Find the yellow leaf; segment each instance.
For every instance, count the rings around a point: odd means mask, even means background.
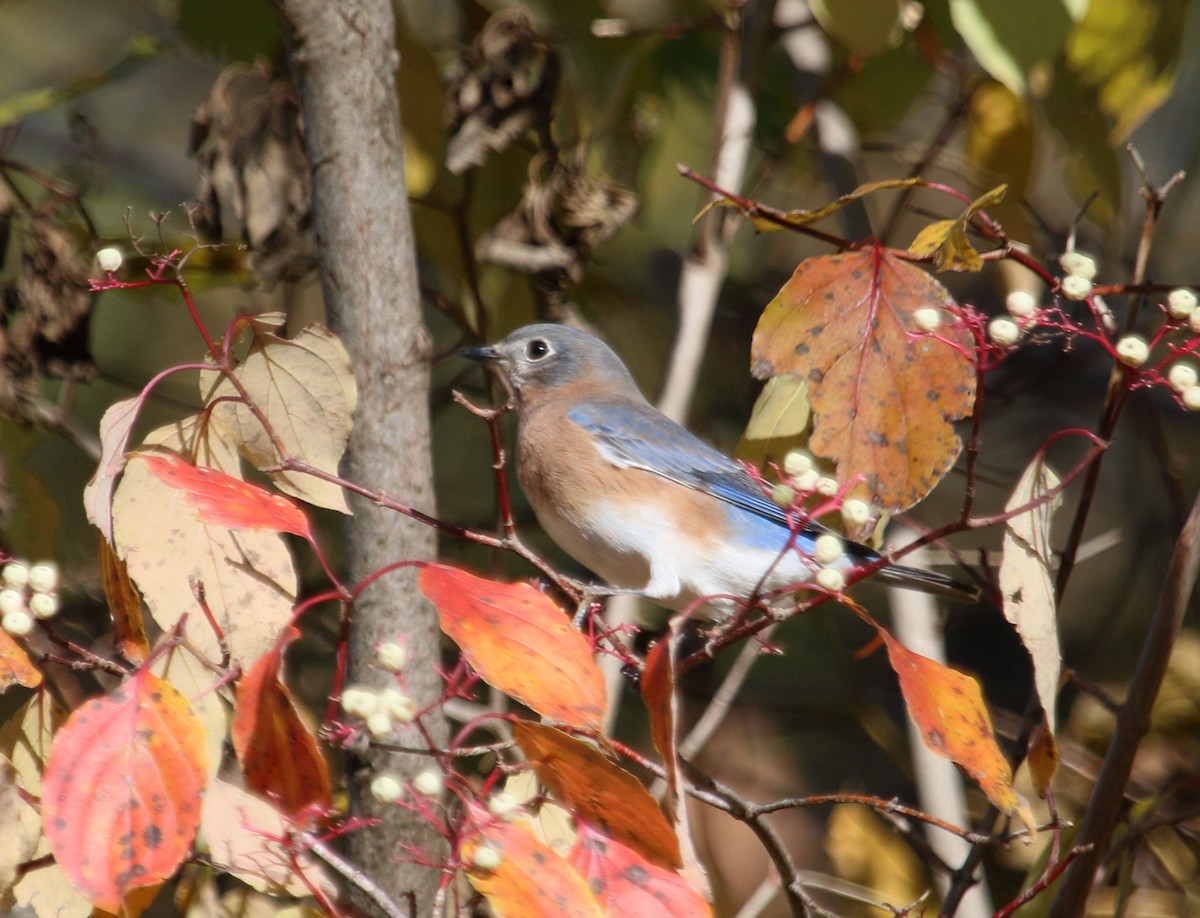
[[[920,258],[935,253],[935,268],[939,271],[980,271],[983,264],[981,257],[971,245],[966,234],[967,223],[983,209],[1003,200],[1008,186],[1000,185],[987,192],[975,200],[955,219],[938,221],[927,226],[920,232],[908,249],[911,254]]]
[[[1036,689],[1044,710],[1051,735],[1056,731],[1055,702],[1059,687],[1061,660],[1057,628],[1054,579],[1055,561],[1050,542],[1050,523],[1062,499],[1056,496],[1052,501],[1010,519],[1005,528],[999,578],[1005,617],[1014,625],[1033,661]],[[1010,511],[1029,503],[1058,485],[1059,479],[1039,455],[1026,469],[1005,509]]]
[[[286,543],[279,533],[250,530],[233,532],[221,526],[201,524],[185,494],[162,483],[143,462],[135,458],[128,463],[113,500],[114,544],[159,626],[168,631],[187,613],[186,636],[211,659],[221,658],[217,639],[197,604],[190,582],[203,584],[208,605],[238,659],[254,659],[269,650],[282,627],[290,618],[297,588],[297,576]]]
[[[356,402],[354,375],[347,353],[337,337],[323,327],[312,323],[290,340],[275,335],[278,316],[257,316],[243,326],[253,334],[249,352],[235,373],[265,416],[289,455],[336,475],[349,436]],[[269,469],[281,460],[267,432],[248,406],[240,402],[235,385],[215,370],[201,373],[200,388],[214,418],[232,434],[240,452],[259,469]],[[284,492],[321,507],[349,513],[343,490],[335,484],[304,474],[282,471],[267,471],[276,486]]]

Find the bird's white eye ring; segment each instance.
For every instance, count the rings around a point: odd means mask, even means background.
[[[525,353],[527,358],[532,361],[539,361],[550,355],[552,350],[548,342],[540,338],[531,340],[527,345]]]

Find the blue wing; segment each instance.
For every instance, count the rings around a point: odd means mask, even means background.
[[[567,412],[567,418],[594,437],[602,452],[614,465],[641,469],[714,496],[751,515],[741,517],[740,523],[750,537],[774,541],[754,519],[768,520],[783,530],[779,548],[786,544],[788,523],[785,511],[766,496],[742,466],[698,438],[647,404],[597,400],[580,403]],[[878,578],[962,601],[974,601],[979,595],[978,587],[961,583],[939,573],[892,564],[877,573]],[[880,555],[865,546],[845,542],[846,554],[853,564],[875,561]],[[829,529],[813,519],[801,526],[804,547],[811,548],[809,540]]]
[[[764,495],[755,481],[739,464],[704,442],[647,404],[598,400],[580,403],[566,413],[569,419],[594,437],[605,456],[616,465],[643,469],[691,488],[705,492],[786,529],[789,525],[784,510]],[[813,528],[823,531],[824,527],[814,523]]]

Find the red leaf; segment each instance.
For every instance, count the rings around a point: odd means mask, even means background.
[[[639,851],[641,856],[668,867],[679,867],[682,863],[678,840],[672,827],[651,795],[635,777],[611,761],[595,746],[550,727],[526,721],[519,721],[512,724],[514,736],[542,784],[567,807],[576,819],[598,826],[609,837],[618,838]]]
[[[600,918],[604,914],[583,878],[566,860],[536,838],[530,830],[521,824],[493,821],[480,824],[477,834],[465,840],[460,851],[462,859],[468,866],[467,873],[471,883],[486,898],[497,918]],[[479,852],[484,845],[499,857],[493,869],[478,868]]]
[[[199,823],[203,788],[207,779],[207,754],[203,726],[177,689],[143,669],[109,695],[89,701],[75,711],[55,737],[43,778],[42,812],[46,835],[56,860],[75,888],[97,907],[116,914],[130,891],[157,884],[173,874],[189,851]]]
[[[568,859],[585,880],[607,914],[631,918],[699,918],[713,914],[703,896],[678,873],[645,859],[637,851],[580,824],[578,840]]]
[[[754,374],[761,379],[789,372],[809,382],[814,420],[810,449],[837,462],[840,480],[862,474],[867,480],[852,493],[889,510],[905,510],[925,496],[955,462],[962,444],[950,423],[972,410],[976,375],[969,355],[973,340],[965,329],[949,324],[953,299],[936,279],[877,244],[858,252],[812,258],[803,262],[761,316],[753,340]],[[938,333],[958,346],[919,332],[913,313],[926,306],[942,311],[945,324]]]
[[[198,519],[201,523],[218,525],[231,529],[246,529],[288,532],[311,540],[308,520],[297,506],[287,499],[213,469],[193,466],[181,457],[167,453],[138,453],[130,457],[144,462],[161,482],[167,486],[184,492],[188,500],[198,511]]]
[[[234,747],[243,770],[248,788],[270,798],[277,798],[282,812],[292,816],[309,805],[327,808],[332,804],[328,765],[310,732],[297,711],[289,691],[279,678],[283,651],[300,633],[296,628],[290,627],[273,650],[262,656],[249,667],[239,683],[232,732]]]
[[[578,728],[600,732],[606,697],[604,682],[587,640],[571,626],[569,620],[553,602],[528,583],[501,584],[452,567],[431,564],[422,567],[417,584],[423,595],[438,608],[441,628],[460,648],[469,663],[486,682],[545,717]]]

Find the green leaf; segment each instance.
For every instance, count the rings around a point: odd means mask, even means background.
[[[41,87],[0,99],[0,128],[16,123],[32,115],[52,109],[88,92],[124,78],[145,63],[162,53],[164,46],[151,36],[138,35],[130,39],[121,56],[109,69],[82,74],[57,85]]]
[[[810,0],[809,6],[814,16],[825,31],[852,52],[868,58],[881,53],[897,44],[903,33],[901,26],[901,3],[897,0]]]
[[[1184,0],[1092,0],[1084,18],[1071,33],[1066,45],[1066,60],[1083,85],[1096,89],[1099,107],[1115,121],[1111,138],[1114,143],[1122,143],[1147,116],[1161,105],[1170,94],[1178,65],[1188,6]]]
[[[1073,23],[1072,12],[1078,13],[1078,3],[1067,4],[1064,0],[950,0],[950,10],[954,27],[984,69],[1020,97],[1027,94],[1029,73],[1040,64],[1051,62],[1059,56]]]

